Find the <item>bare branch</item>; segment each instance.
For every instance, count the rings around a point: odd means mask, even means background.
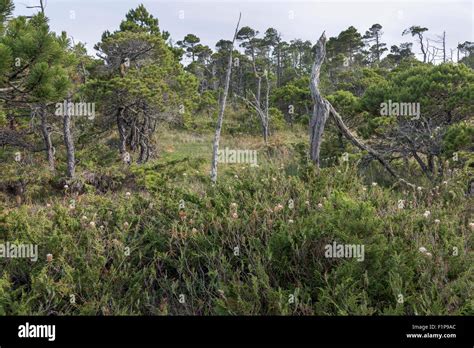
[[[215,134],[213,146],[213,155],[211,165],[211,180],[214,184],[217,180],[217,165],[219,144],[221,131],[223,122],[223,118],[224,114],[229,87],[231,74],[232,70],[232,56],[234,44],[236,39],[241,18],[241,13],[239,13],[239,18],[236,27],[232,42],[230,49],[224,90],[220,104],[218,119]]]

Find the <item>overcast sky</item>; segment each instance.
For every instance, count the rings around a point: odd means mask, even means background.
[[[409,36],[402,37],[402,31],[413,24],[429,28],[427,36],[434,39],[446,30],[447,48],[455,48],[459,42],[474,41],[474,0],[438,0],[393,1],[371,0],[367,1],[337,0],[328,1],[312,0],[303,1],[287,0],[240,0],[205,0],[152,0],[148,1],[122,0],[46,0],[46,11],[52,30],[58,32],[65,30],[76,42],[80,41],[86,43],[90,53],[94,53],[93,47],[105,30],[115,31],[127,12],[142,2],[159,21],[160,29],[169,31],[174,41],[180,40],[188,33],[192,33],[201,38],[201,42],[213,48],[219,39],[231,39],[239,13],[242,12],[241,26],[249,26],[263,33],[269,27],[276,27],[286,41],[298,38],[315,42],[324,29],[329,36],[335,36],[352,24],[363,34],[374,23],[382,24],[384,33],[383,41],[390,45],[413,40]],[[40,0],[15,0],[16,14],[31,14],[34,10],[25,7],[38,4]],[[418,46],[414,43],[414,51],[419,52]]]

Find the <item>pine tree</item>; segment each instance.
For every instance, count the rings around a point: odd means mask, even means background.
[[[51,108],[56,102],[65,96],[69,84],[67,71],[64,66],[67,47],[67,42],[64,36],[57,36],[49,30],[48,20],[42,11],[29,18],[22,16],[12,19],[5,27],[0,38],[0,56],[2,56],[0,67],[0,98],[11,111],[11,115],[18,114],[24,114],[30,112],[39,116],[41,133],[45,146],[49,168],[54,172],[55,166],[54,149],[52,134]],[[3,1],[1,18],[6,18],[13,8],[8,1]],[[17,123],[12,118],[11,123]]]
[[[383,35],[382,28],[381,24],[374,24],[367,30],[363,38],[365,42],[369,45],[369,52],[370,61],[372,62],[376,61],[378,63],[380,62],[383,52],[387,51],[386,44],[381,42],[381,36]]]
[[[194,107],[197,89],[197,82],[194,76],[185,72],[172,50],[166,43],[162,37],[158,26],[158,22],[142,5],[126,14],[126,18],[120,25],[120,30],[113,33],[104,33],[102,41],[95,46],[99,54],[106,64],[103,68],[102,75],[90,85],[92,89],[98,88],[101,92],[100,99],[104,115],[112,115],[116,122],[120,138],[119,150],[122,155],[129,149],[132,151],[139,150],[138,163],[147,162],[153,151],[152,135],[159,121],[185,122]]]

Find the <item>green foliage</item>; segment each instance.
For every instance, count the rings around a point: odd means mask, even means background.
[[[269,119],[270,119],[269,123],[269,127],[271,131],[275,131],[284,129],[285,127],[285,122],[283,113],[278,109],[276,108],[269,108]]]
[[[356,67],[348,70],[346,69],[331,71],[331,77],[323,75],[322,79],[322,83],[325,87],[324,89],[328,91],[328,93],[334,93],[335,91],[342,90],[351,92],[354,96],[360,97],[371,87],[373,88],[374,85],[378,87],[386,81],[385,77],[386,71],[382,69],[364,68]],[[328,68],[330,71],[331,67],[329,64]]]
[[[199,49],[203,46],[197,44],[201,41],[200,40],[196,35],[192,34],[187,34],[182,41],[177,41],[177,45],[184,49],[191,58],[192,56],[192,61],[194,62],[198,49]]]
[[[160,30],[158,24],[158,19],[154,18],[146,9],[142,3],[135,9],[131,9],[126,15],[126,20],[122,21],[120,25],[120,31],[144,32],[153,35],[160,35]]]
[[[70,83],[66,69],[68,56],[66,51],[69,43],[65,36],[57,36],[49,29],[47,17],[40,13],[29,19],[22,17],[17,17],[9,21],[5,33],[0,38],[0,83],[4,83],[13,76],[23,76],[21,83],[28,99],[32,102],[41,102],[45,103],[57,101],[65,96]],[[19,85],[19,81],[10,81]]]
[[[460,61],[460,63],[461,63],[472,69],[474,69],[474,54],[472,53],[467,56],[463,57]]]
[[[471,115],[474,110],[471,102],[474,97],[474,74],[472,70],[463,65],[443,64],[435,66],[417,64],[410,67],[399,67],[390,73],[387,80],[383,80],[367,88],[361,99],[361,109],[368,112],[367,116],[379,124],[387,117],[380,116],[381,104],[389,101],[408,103],[419,103],[422,117],[442,127],[467,118]],[[377,127],[369,127],[374,131]]]
[[[36,263],[23,259],[1,260],[0,311],[5,314],[62,314],[85,315],[110,314],[316,314],[321,315],[422,314],[471,314],[468,286],[472,258],[461,250],[472,243],[462,208],[465,202],[460,185],[441,188],[441,195],[433,201],[421,198],[418,193],[403,194],[381,187],[372,187],[365,190],[353,168],[325,169],[318,175],[312,170],[289,176],[283,170],[270,166],[242,169],[237,179],[231,174],[223,174],[215,187],[201,185],[201,175],[183,176],[183,171],[190,173],[199,163],[172,160],[161,164],[133,167],[132,171],[146,192],[133,190],[130,196],[121,191],[104,195],[83,194],[73,210],[68,206],[70,197],[49,197],[50,206],[38,204],[4,212],[0,219],[0,240],[39,244],[39,259]],[[364,261],[325,258],[325,245],[333,242],[365,245]],[[404,210],[397,209],[397,203],[402,197],[417,204]],[[417,250],[425,246],[432,254],[431,259]],[[444,194],[453,191],[456,196],[447,201]],[[427,219],[421,214],[430,209],[432,218]],[[53,262],[47,262],[45,254],[53,254]],[[185,294],[185,304],[179,302],[179,294]],[[452,256],[453,247],[458,247],[460,254]],[[403,294],[404,302],[398,304],[399,294]],[[70,303],[70,295],[75,295],[76,303]],[[434,218],[439,218],[442,222],[435,225]],[[179,210],[181,199],[186,204]],[[291,198],[295,207],[288,206]]]
[[[358,51],[365,45],[362,40],[362,36],[355,27],[351,26],[349,28],[343,31],[336,37],[329,39],[327,43],[327,51],[329,57],[337,56],[338,54],[342,54],[349,59],[350,64],[354,62],[357,58]]]
[[[272,102],[276,104],[283,113],[285,115],[292,121],[298,122],[311,108],[310,105],[311,96],[309,86],[309,77],[305,77],[300,79],[296,79],[288,83],[281,87],[275,89],[272,93],[271,98]]]
[[[467,123],[460,123],[452,125],[448,128],[444,137],[444,150],[447,156],[451,157],[454,152],[462,150],[473,151],[474,137],[474,126]]]
[[[13,59],[12,57],[11,50],[9,47],[2,43],[0,43],[0,76],[4,76],[7,70],[8,69],[9,69]]]
[[[202,93],[199,95],[198,111],[205,111],[209,116],[210,110],[214,109],[218,109],[217,108],[218,103],[216,93],[212,91],[206,91]]]
[[[345,91],[340,90],[331,95],[327,96],[327,98],[336,109],[344,115],[348,117],[354,117],[358,110],[359,106],[359,102],[358,98],[354,96],[351,92]]]
[[[259,163],[219,163],[219,181],[211,186],[208,173],[215,119],[231,46],[230,40],[218,40],[215,52],[200,43],[200,38],[190,32],[174,48],[168,43],[169,33],[160,30],[159,22],[142,4],[128,12],[116,32],[105,31],[97,46],[101,61],[88,56],[84,44],[71,45],[66,34],[52,34],[44,14],[11,18],[13,2],[0,0],[0,87],[2,91],[0,109],[1,132],[23,132],[30,143],[0,148],[0,242],[38,244],[39,261],[0,258],[0,315],[420,315],[472,315],[472,201],[466,194],[466,182],[472,179],[474,131],[472,124],[474,89],[470,42],[459,45],[465,56],[459,64],[426,65],[415,59],[409,43],[391,47],[391,54],[381,60],[386,45],[380,41],[382,25],[374,24],[363,36],[352,26],[327,42],[327,58],[321,73],[321,91],[341,114],[349,128],[396,158],[407,149],[386,135],[407,125],[396,116],[380,115],[380,104],[387,101],[420,103],[424,123],[439,127],[437,143],[430,134],[422,134],[419,151],[433,150],[440,172],[438,186],[417,174],[415,161],[394,159],[390,163],[406,177],[411,176],[420,189],[408,190],[382,172],[379,163],[365,164],[366,154],[355,150],[329,121],[323,136],[321,169],[308,160],[307,126],[313,105],[309,85],[313,43],[297,39],[285,43],[276,29],[269,28],[262,37],[251,27],[242,27],[236,37],[245,51],[235,52],[230,92],[222,133],[221,148],[256,149]],[[73,101],[97,101],[98,118],[91,122],[73,119],[77,174],[64,185],[65,153],[62,140],[52,131],[57,172],[49,172],[42,152],[28,151],[41,142],[37,134],[28,134],[32,105],[53,105],[73,90]],[[269,82],[270,142],[262,144],[260,120],[238,97],[254,94],[261,77],[261,104],[266,106],[265,91]],[[363,259],[327,257],[325,249],[334,242],[364,246]],[[125,164],[117,150],[117,121],[122,121],[125,151],[131,151],[131,164]],[[427,28],[412,26],[403,33],[420,39]],[[185,68],[179,61],[184,53],[194,61]],[[136,164],[134,160],[147,151],[154,155]],[[459,152],[459,162],[449,161],[454,152]],[[349,162],[340,159],[343,152],[350,152]],[[61,125],[48,119],[49,129]],[[13,160],[17,150],[23,157],[18,162]],[[11,107],[21,100],[25,108]],[[383,149],[385,139],[391,146]]]

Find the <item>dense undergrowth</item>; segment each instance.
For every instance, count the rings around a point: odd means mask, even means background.
[[[104,164],[98,169],[82,161],[81,180],[85,182],[79,195],[59,186],[60,178],[40,173],[28,188],[28,199],[17,208],[4,193],[0,225],[0,239],[16,243],[38,244],[40,258],[35,262],[25,259],[0,259],[0,314],[79,315],[171,314],[178,315],[230,314],[317,315],[400,315],[473,314],[472,204],[465,194],[466,173],[462,170],[454,170],[450,178],[436,186],[426,184],[415,190],[390,181],[364,182],[355,161],[324,168],[319,173],[298,154],[298,144],[285,146],[273,144],[273,151],[261,157],[258,168],[244,164],[222,165],[217,186],[209,185],[207,156],[188,154],[185,140],[180,147],[165,149],[161,158],[146,165],[128,167],[115,161],[105,147],[94,160]],[[324,246],[333,242],[365,245],[365,260],[325,258]],[[34,177],[31,166],[22,175]],[[52,254],[54,260],[47,262],[46,254]],[[405,202],[402,210],[399,205],[400,200]],[[10,169],[20,175],[19,169]]]

